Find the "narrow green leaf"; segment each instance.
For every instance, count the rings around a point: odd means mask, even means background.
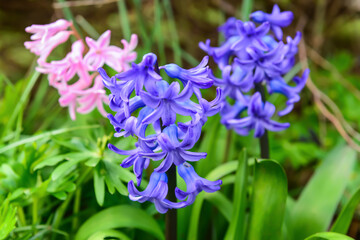
[[[142,210],[129,205],[118,205],[120,206],[111,207],[104,210],[94,215],[87,220],[79,229],[75,236],[75,240],[86,240],[95,233],[99,231],[120,228],[136,228],[147,232],[152,235],[158,239],[164,239],[163,233],[157,222],[150,216],[146,212]]]
[[[71,159],[61,164],[57,167],[55,169],[52,173],[51,178],[54,182],[55,181],[65,175],[70,171],[71,171],[71,167],[79,163],[80,162],[85,160],[91,157],[85,154],[82,156],[78,156],[78,158]]]
[[[89,126],[69,127],[66,128],[50,131],[30,137],[23,139],[8,145],[1,148],[0,149],[0,153],[2,153],[19,146],[22,145],[29,143],[32,143],[39,140],[43,139],[47,139],[53,136],[61,134],[68,132],[72,132],[72,131],[88,129],[95,128],[99,127],[99,125],[87,125]]]
[[[182,59],[181,57],[182,53],[181,49],[178,35],[176,25],[174,16],[170,0],[162,0],[168,20],[169,24],[169,31],[171,35],[172,39],[171,43],[173,48],[174,56],[175,63],[181,65],[182,63]]]
[[[293,209],[291,216],[290,234],[289,239],[298,240],[302,240],[312,234],[325,231],[328,229],[334,214],[348,182],[356,160],[356,152],[348,146],[340,145],[330,152],[326,158],[318,168],[313,176],[301,194]]]
[[[253,1],[251,0],[244,0],[242,1],[241,12],[241,17],[243,21],[248,21],[249,19],[250,14],[252,10]]]
[[[17,117],[21,110],[21,109],[25,109],[25,105],[28,98],[32,89],[40,75],[40,73],[36,71],[34,71],[33,75],[32,75],[27,84],[25,89],[15,107],[11,115],[9,120],[3,130],[2,135],[2,139],[5,137],[8,131],[12,126]],[[0,148],[0,152],[1,154],[1,150]]]
[[[124,234],[124,233],[114,230],[104,230],[95,233],[88,238],[88,240],[99,240],[109,239],[117,240],[115,239],[122,240],[129,240],[131,239]]]
[[[226,219],[228,222],[229,220],[230,222],[233,211],[233,207],[231,201],[228,199],[227,199],[225,195],[218,191],[217,192],[211,193],[206,193],[205,195],[205,199],[206,199],[214,205],[223,215]]]
[[[247,202],[246,204],[247,182],[247,167],[248,169],[246,150],[244,149],[241,153],[239,159],[238,167],[236,173],[234,188],[234,193],[233,208],[232,215],[229,227],[225,237],[225,239],[231,240],[236,239],[244,239],[246,214],[246,208]]]
[[[322,233],[317,233],[305,239],[306,240],[354,240],[354,239],[345,235],[337,233],[329,232],[320,232]]]
[[[32,166],[32,167],[34,171],[42,168],[48,166],[53,166],[57,164],[66,159],[70,161],[73,161],[77,159],[85,159],[90,157],[93,155],[90,153],[71,153],[67,154],[59,155],[47,158],[40,162],[35,162],[34,166]]]
[[[9,199],[5,199],[7,200],[3,201],[0,207],[0,240],[5,239],[10,232],[15,228],[16,218],[16,208],[12,206],[9,202]]]
[[[280,239],[283,220],[284,216],[287,193],[287,179],[284,170],[277,162],[270,160],[265,160],[255,164],[255,168],[253,188],[249,226],[248,239],[255,240]]]
[[[118,3],[118,7],[119,13],[120,21],[122,28],[123,34],[126,40],[130,40],[131,33],[130,26],[128,18],[127,10],[125,2],[125,0],[118,0],[117,5]]]
[[[198,234],[198,230],[200,215],[204,198],[204,194],[200,193],[197,197],[196,201],[193,205],[191,214],[190,219],[189,229],[187,238],[188,240],[197,239]],[[213,181],[217,180],[237,170],[238,162],[236,161],[232,161],[221,165],[209,173],[206,177],[207,180]]]
[[[104,202],[105,192],[105,185],[104,176],[99,172],[102,171],[98,168],[100,167],[96,167],[94,171],[94,188],[96,199],[99,205],[102,206]]]
[[[239,164],[237,161],[229,161],[231,162],[226,162],[226,163],[219,166],[209,173],[206,178],[210,180],[216,180],[220,178],[236,171]]]
[[[356,209],[360,202],[360,187],[352,196],[348,203],[346,204],[337,218],[331,229],[331,232],[335,232],[345,234],[347,233],[349,228]]]

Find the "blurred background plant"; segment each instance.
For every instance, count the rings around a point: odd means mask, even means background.
[[[130,40],[131,33],[136,33],[139,38],[137,63],[147,51],[159,55],[160,65],[173,61],[185,68],[196,66],[205,54],[197,45],[208,38],[214,43],[221,41],[216,30],[228,17],[246,18],[253,9],[270,12],[274,3],[278,3],[281,9],[294,12],[295,20],[285,33],[293,36],[297,30],[304,33],[299,52],[300,63],[293,68],[294,75],[309,64],[311,78],[302,93],[302,101],[296,104],[292,114],[282,118],[292,126],[284,132],[269,134],[271,161],[255,162],[254,157],[260,156],[257,141],[251,136],[241,137],[226,131],[219,121],[219,116],[211,117],[204,127],[204,133],[195,150],[208,153],[208,157],[195,165],[198,174],[211,180],[223,179],[224,186],[221,192],[212,195],[200,194],[193,206],[178,211],[178,239],[238,239],[245,236],[249,239],[280,239],[280,230],[282,239],[303,239],[317,233],[312,239],[337,237],[336,233],[318,233],[330,230],[360,239],[360,212],[356,205],[359,201],[360,166],[355,151],[359,151],[359,138],[360,112],[357,108],[360,97],[360,49],[358,43],[360,39],[360,4],[356,1],[287,1],[216,0],[208,1],[133,0],[23,1],[0,1],[0,203],[0,239],[101,239],[111,236],[121,239],[164,239],[164,217],[156,213],[152,204],[139,204],[128,199],[125,185],[135,177],[119,165],[123,159],[106,149],[109,140],[121,149],[130,149],[136,139],[116,139],[112,137],[113,130],[108,120],[95,111],[87,115],[79,115],[76,121],[71,120],[66,110],[58,106],[58,93],[48,86],[47,78],[35,71],[36,59],[22,44],[30,38],[24,29],[33,24],[46,24],[62,18],[73,21],[83,37],[87,35],[96,39],[107,29],[112,30],[112,44],[119,46],[121,39]],[[62,46],[53,53],[60,57],[72,47],[70,43]],[[212,100],[215,90],[206,93],[205,97]],[[239,229],[248,220],[247,231]],[[247,154],[239,152],[242,148],[247,148]],[[147,186],[144,180],[141,187]]]

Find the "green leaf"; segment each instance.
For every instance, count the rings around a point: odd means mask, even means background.
[[[124,233],[114,230],[104,230],[95,233],[88,238],[88,240],[96,240],[113,239],[125,240],[129,240],[131,239],[124,234]]]
[[[211,193],[206,193],[205,195],[205,199],[206,199],[210,202],[216,207],[218,208],[218,209],[223,215],[226,219],[228,222],[229,220],[230,222],[233,211],[233,207],[231,201],[227,199],[225,195],[218,191],[217,192]]]
[[[119,171],[124,171],[126,172],[127,171],[123,169],[120,166],[113,163],[107,161],[103,161],[105,165],[106,172],[105,179],[109,189],[110,194],[112,192],[111,189],[113,187],[121,194],[126,196],[128,195],[128,191],[126,187],[122,182],[120,179],[124,177],[120,174],[119,173],[118,175]],[[111,183],[109,187],[109,182]]]
[[[100,172],[99,168],[97,167],[96,166],[94,173],[94,188],[96,199],[99,205],[102,206],[104,202],[105,192],[105,184],[104,177]]]
[[[88,155],[84,155],[84,153],[71,153],[67,154],[59,155],[47,158],[44,160],[38,163],[39,162],[34,162],[34,166],[32,167],[34,171],[42,168],[48,166],[53,166],[57,164],[66,159],[70,161],[72,161],[76,159],[80,159],[84,157],[84,156],[86,157],[85,159],[89,157]]]
[[[284,170],[277,162],[270,160],[265,160],[255,164],[255,170],[251,206],[248,237],[247,239],[256,240],[279,239],[285,211],[287,192],[287,179]]]
[[[346,204],[337,218],[331,229],[331,232],[335,232],[345,234],[347,233],[356,209],[360,202],[360,187],[353,195],[347,204]]]
[[[188,240],[197,239],[199,222],[202,205],[204,200],[204,196],[203,194],[199,194],[196,200],[193,205],[191,214],[190,218],[189,229],[187,238]],[[232,172],[236,171],[238,165],[238,161],[232,161],[221,165],[209,173],[205,178],[211,181],[214,181],[219,179],[220,178],[232,173]]]
[[[234,239],[244,239],[246,215],[246,209],[247,201],[246,203],[247,183],[248,178],[247,173],[247,167],[248,169],[246,150],[244,149],[240,154],[238,167],[236,173],[234,188],[234,193],[233,208],[232,215],[229,227],[226,234],[225,239],[231,240]]]
[[[150,216],[146,212],[142,210],[129,205],[118,205],[120,206],[111,207],[104,210],[96,214],[87,220],[79,229],[75,237],[75,240],[86,240],[95,233],[99,231],[126,227],[129,228],[136,228],[147,232],[152,235],[158,239],[164,239],[163,233],[157,222]]]
[[[97,128],[100,126],[98,125],[90,125],[88,126],[72,127],[68,127],[61,129],[45,132],[41,134],[36,135],[31,137],[26,138],[0,148],[0,153],[2,153],[19,146],[22,145],[29,143],[32,143],[41,139],[47,139],[51,137],[52,136],[74,131],[79,130],[89,129],[93,128]]]
[[[345,235],[337,233],[329,232],[320,232],[322,233],[317,233],[305,239],[306,240],[354,240],[354,239]]]
[[[71,169],[71,167],[79,163],[80,162],[90,158],[92,155],[91,153],[87,154],[85,153],[80,154],[82,155],[76,155],[76,158],[68,158],[70,159],[66,162],[61,164],[57,167],[56,167],[51,176],[51,179],[54,181],[67,174]]]
[[[12,206],[9,202],[9,199],[7,199],[1,204],[0,211],[0,240],[5,239],[10,232],[15,228],[16,218],[16,208]]]
[[[354,167],[356,156],[356,152],[348,146],[339,145],[328,154],[326,158],[318,168],[313,176],[301,194],[295,205],[291,215],[290,234],[289,239],[298,240],[302,240],[312,234],[325,231],[328,229],[339,202],[349,181],[349,177]]]

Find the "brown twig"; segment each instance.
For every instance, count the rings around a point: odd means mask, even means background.
[[[322,100],[326,95],[320,91],[312,81],[310,77],[309,77],[306,83],[306,85],[313,95],[315,104],[323,115],[331,122],[340,134],[345,140],[349,145],[351,147],[356,150],[360,152],[360,145],[357,144],[351,137],[344,128],[340,120],[328,110]],[[300,61],[302,65],[303,70],[307,69],[308,67],[306,48],[303,38],[299,44],[299,55]]]

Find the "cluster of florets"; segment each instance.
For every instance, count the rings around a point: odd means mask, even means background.
[[[61,19],[53,23],[45,25],[33,25],[26,28],[26,32],[32,33],[31,41],[25,42],[25,47],[35,54],[39,56],[37,71],[48,75],[49,84],[57,89],[60,95],[59,103],[63,107],[68,107],[71,118],[75,121],[76,115],[76,111],[81,114],[85,114],[97,108],[102,115],[107,116],[103,104],[108,104],[108,97],[104,89],[101,78],[95,70],[105,64],[119,72],[124,71],[130,68],[129,63],[136,59],[136,53],[133,51],[137,44],[137,35],[132,35],[129,43],[122,39],[124,49],[110,45],[110,38],[111,34],[110,30],[103,33],[97,41],[87,36],[85,43],[78,35],[71,22]],[[56,47],[67,41],[73,35],[79,39],[72,44],[71,51],[61,60],[47,61],[48,57]]]
[[[252,13],[250,17],[252,21],[244,22],[231,17],[228,21],[218,29],[223,33],[225,40],[219,47],[210,47],[210,39],[204,43],[200,43],[200,47],[212,57],[222,72],[222,78],[210,77],[214,80],[214,84],[223,90],[224,99],[224,106],[220,113],[222,117],[221,121],[228,129],[234,129],[239,135],[248,135],[250,130],[254,129],[254,137],[261,137],[264,133],[266,129],[272,131],[280,131],[289,127],[290,123],[279,123],[271,119],[275,112],[275,107],[272,103],[264,101],[264,97],[260,92],[264,86],[269,94],[278,93],[284,95],[287,99],[285,108],[277,112],[278,116],[283,116],[292,111],[294,104],[300,100],[299,94],[305,85],[310,70],[305,70],[302,76],[293,78],[294,86],[290,86],[283,78],[295,64],[295,56],[298,51],[298,47],[301,37],[301,33],[297,32],[294,38],[288,36],[285,44],[282,40],[283,36],[282,28],[290,25],[293,19],[293,13],[289,11],[280,12],[279,6],[275,5],[271,14],[269,14],[259,11]],[[255,23],[261,24],[257,27]]]
[[[111,110],[116,111],[115,115],[109,114],[108,117],[116,132],[114,136],[119,137],[135,136],[138,140],[133,150],[121,150],[109,143],[109,148],[120,155],[129,155],[120,165],[125,168],[133,166],[133,171],[137,179],[137,186],[140,186],[144,169],[148,168],[150,160],[160,162],[151,175],[149,184],[144,191],[139,191],[132,180],[128,184],[129,196],[131,200],[142,202],[147,201],[153,202],[160,213],[165,213],[168,209],[181,208],[193,203],[196,197],[201,191],[212,192],[220,190],[221,180],[212,182],[198,176],[193,167],[187,162],[194,162],[206,157],[206,153],[199,153],[188,151],[193,147],[200,137],[202,128],[208,117],[218,113],[221,107],[221,91],[217,90],[217,96],[214,100],[209,102],[202,98],[201,90],[211,87],[214,81],[209,76],[209,70],[207,66],[208,56],[196,67],[191,69],[184,69],[174,64],[169,64],[158,68],[156,54],[149,53],[145,55],[139,64],[133,63],[131,69],[110,78],[102,68],[98,70],[103,79],[104,86],[112,92],[109,97]],[[186,192],[178,188],[168,189],[166,172],[175,164],[178,174],[184,179],[186,186]],[[179,202],[173,202],[166,199],[168,191],[174,191]],[[159,70],[163,70],[172,81],[169,83],[160,76]],[[188,122],[177,121],[178,115],[190,117]]]

